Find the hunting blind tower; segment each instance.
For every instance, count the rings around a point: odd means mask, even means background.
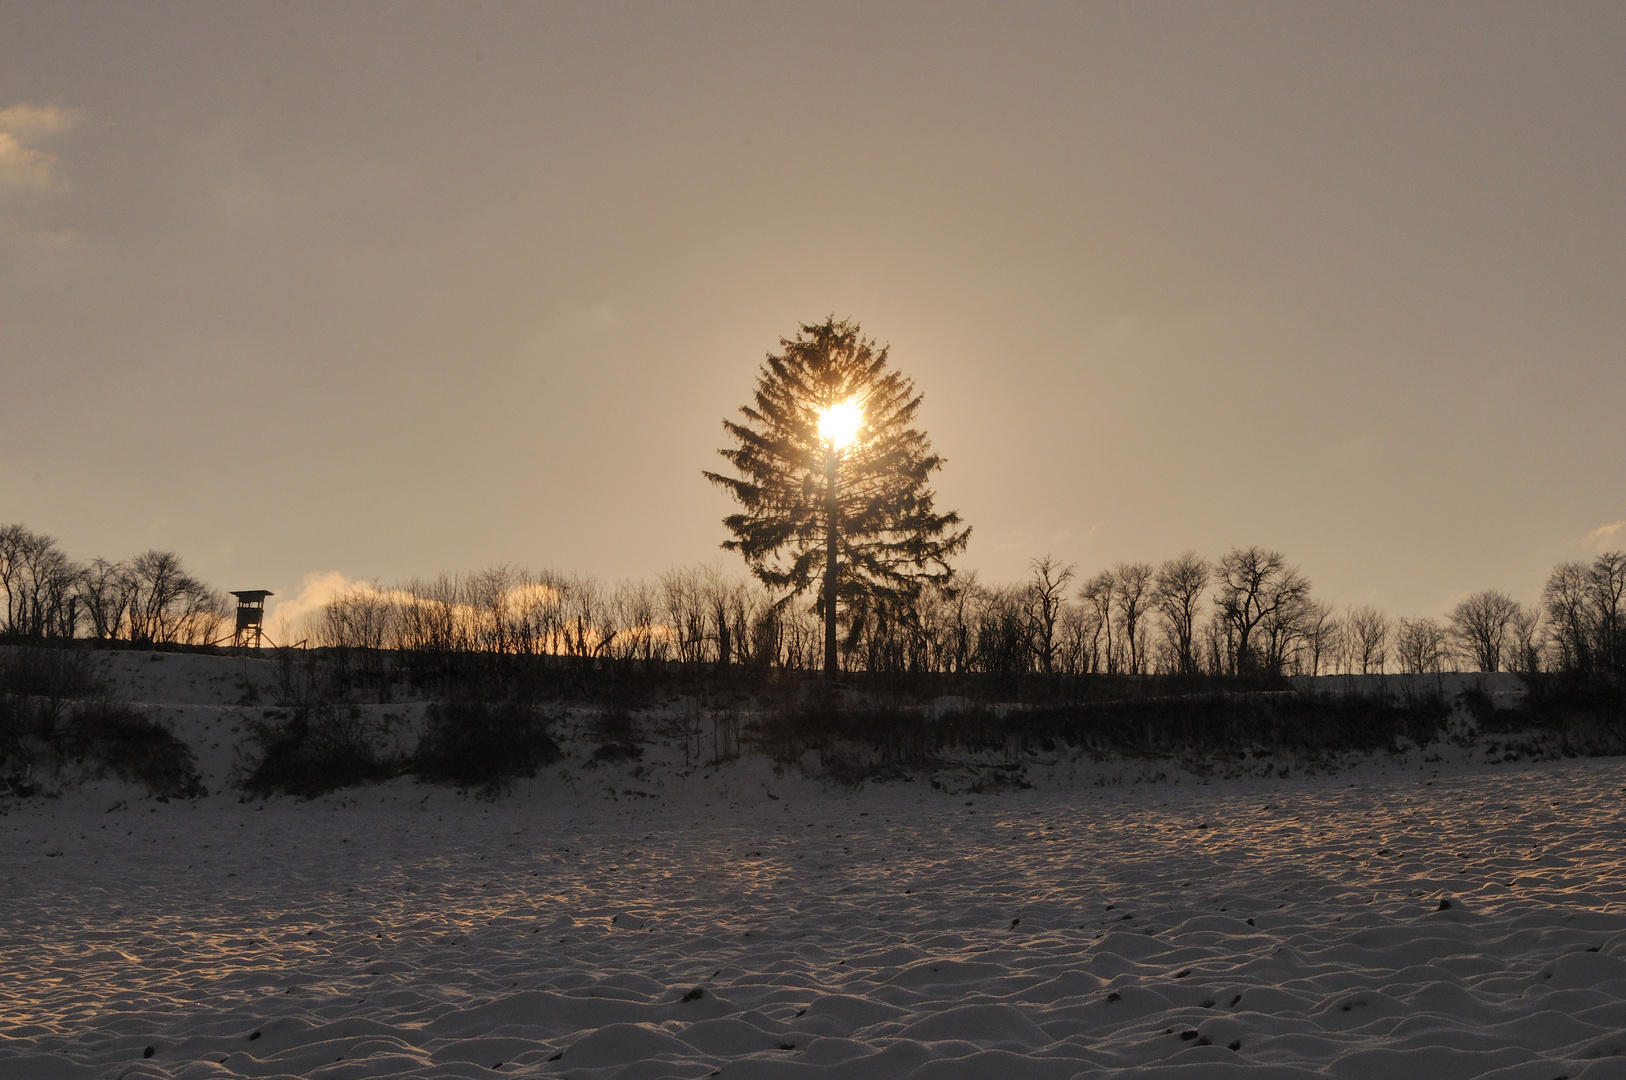
[[[238,601],[232,647],[260,649],[263,645],[263,622],[265,598],[274,594],[268,590],[244,590],[231,593]]]

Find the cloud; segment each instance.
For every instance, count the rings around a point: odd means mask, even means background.
[[[398,610],[419,603],[429,602],[400,587],[381,587],[378,582],[352,579],[337,571],[306,573],[296,594],[269,603],[263,626],[272,643],[279,645],[291,645],[306,641],[316,644],[320,635],[322,613],[328,604],[337,599],[366,597],[392,605]],[[564,597],[560,589],[546,582],[527,582],[501,591],[499,605],[510,617],[534,617],[537,609],[553,607],[561,603]],[[490,609],[459,601],[450,605],[449,615],[453,623],[462,626],[472,626],[490,619]]]
[[[304,578],[297,594],[275,602],[268,611],[265,625],[274,642],[279,645],[291,644],[308,635],[314,618],[330,600],[365,586],[336,571],[308,573]]]
[[[296,594],[269,605],[264,625],[273,642],[279,645],[295,644],[304,639],[314,639],[320,627],[319,621],[325,607],[334,600],[345,597],[369,596],[397,605],[412,602],[411,594],[397,588],[384,589],[375,581],[352,579],[337,571],[306,573]]]
[[[56,174],[57,155],[28,145],[34,141],[71,130],[83,116],[78,109],[18,104],[0,110],[0,192],[46,192],[58,186],[59,180]]]
[[[57,156],[41,151],[26,148],[10,133],[0,131],[0,191],[25,191],[40,192],[50,190],[55,184],[54,169]]]
[[[71,130],[83,119],[83,113],[79,109],[54,106],[38,106],[26,104],[17,104],[0,110],[0,130],[21,140],[33,140]]]
[[[1606,545],[1613,542],[1616,537],[1626,530],[1626,520],[1620,520],[1615,522],[1595,528],[1587,534],[1585,541],[1587,545],[1601,550]]]

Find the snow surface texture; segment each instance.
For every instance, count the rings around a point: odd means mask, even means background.
[[[702,769],[657,736],[638,762],[596,763],[592,714],[575,709],[560,719],[567,760],[495,803],[404,780],[313,801],[238,802],[244,723],[274,706],[277,670],[268,660],[130,653],[102,658],[121,696],[152,712],[194,749],[211,798],[158,805],[131,784],[77,777],[50,799],[0,801],[0,1077],[566,1076],[573,1077],[994,1077],[1312,1075],[1346,1078],[1626,1077],[1626,867],[1622,761],[1487,766],[1504,748],[1469,742],[1339,763],[1247,762],[1253,775],[1204,781],[1167,762],[1036,757],[1021,765],[1034,789],[968,796],[991,764],[968,759],[927,779],[844,793],[775,772],[759,757]],[[404,746],[423,717],[423,702],[363,705]]]
[[[1626,877],[1620,805],[1626,766],[1611,760],[1442,775],[1171,784],[965,797],[910,784],[841,795],[743,764],[689,782],[685,797],[633,802],[479,801],[403,782],[311,802],[92,805],[89,796],[11,806],[0,833],[0,1077],[536,1076],[605,1077],[1065,1077],[1107,1075],[1248,1076],[1596,1078],[1626,1075]]]

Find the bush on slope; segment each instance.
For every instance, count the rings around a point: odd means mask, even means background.
[[[6,791],[24,796],[35,792],[35,765],[56,769],[70,762],[108,771],[128,781],[144,784],[158,799],[202,797],[206,793],[191,749],[151,716],[126,704],[110,700],[89,653],[74,649],[29,647],[5,650],[0,657],[0,774]]]
[[[495,702],[477,699],[459,699],[430,706],[425,729],[408,767],[424,779],[480,788],[494,794],[511,779],[535,776],[540,768],[561,758],[561,750],[549,733],[549,719],[537,706],[521,699]]]

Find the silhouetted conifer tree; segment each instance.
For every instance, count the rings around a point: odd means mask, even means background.
[[[745,422],[724,421],[724,428],[738,445],[719,450],[740,475],[704,474],[740,502],[742,510],[723,519],[732,536],[722,547],[741,552],[753,574],[785,603],[820,584],[815,606],[826,623],[826,671],[834,671],[836,609],[858,612],[911,600],[924,583],[951,576],[950,559],[965,547],[970,533],[955,512],[938,513],[928,479],[943,463],[924,434],[913,426],[922,398],[909,378],[888,367],[888,349],[863,338],[858,323],[831,319],[819,324],[803,325],[794,340],[781,340],[782,354],[768,356],[760,371],[753,404],[740,408]],[[856,438],[840,451],[819,434],[821,412],[846,402],[863,412]]]

